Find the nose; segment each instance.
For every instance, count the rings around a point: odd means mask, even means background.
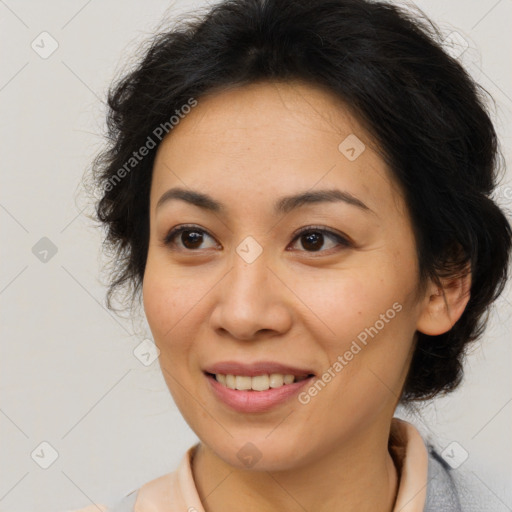
[[[233,338],[239,340],[255,340],[262,337],[266,338],[285,333],[292,326],[291,296],[293,295],[268,265],[266,260],[262,255],[251,263],[247,263],[236,254],[233,266],[229,272],[215,288],[215,304],[211,318],[211,325],[215,331],[224,336],[228,334]]]

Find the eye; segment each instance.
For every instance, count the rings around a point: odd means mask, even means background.
[[[206,237],[214,241],[210,248],[219,246],[210,235],[204,230],[194,225],[182,225],[174,228],[164,237],[164,244],[167,246],[178,247],[187,251],[192,251],[200,249],[206,249],[210,247],[201,247]],[[309,252],[321,252],[327,238],[334,242],[332,246],[340,245],[344,247],[348,247],[352,246],[351,242],[341,235],[333,231],[317,226],[309,226],[296,232],[291,245],[300,239],[302,248]]]
[[[346,238],[339,234],[330,230],[316,226],[310,226],[300,230],[296,235],[293,242],[300,239],[301,245],[307,252],[322,252],[321,249],[325,242],[326,238],[330,239],[335,242],[333,246],[340,245],[344,247],[350,247],[352,245]],[[327,249],[333,248],[331,247]]]
[[[168,233],[164,239],[164,244],[168,246],[177,246],[175,239],[180,235],[181,235],[178,240],[182,244],[181,248],[188,250],[192,250],[201,249],[200,245],[204,242],[205,235],[213,240],[213,238],[209,235],[204,230],[193,225],[182,225],[174,228]],[[214,247],[218,244],[214,243]]]

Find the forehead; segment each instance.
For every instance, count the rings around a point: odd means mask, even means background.
[[[154,164],[151,202],[153,206],[165,189],[176,186],[206,189],[218,197],[229,195],[230,201],[247,201],[247,196],[265,198],[269,195],[280,195],[306,189],[340,187],[356,196],[365,196],[367,205],[396,201],[392,196],[396,195],[389,170],[375,149],[373,141],[341,101],[329,92],[306,84],[263,82],[227,90],[199,98],[198,103],[169,133],[159,146]],[[381,204],[380,208],[392,205]]]
[[[176,125],[164,140],[161,146],[172,144],[173,140],[200,136],[208,135],[208,140],[246,137],[247,144],[254,139],[267,138],[278,144],[273,138],[277,132],[286,138],[283,142],[291,142],[290,138],[294,135],[298,137],[310,137],[313,131],[336,134],[335,141],[345,134],[358,133],[364,138],[368,138],[355,118],[341,101],[329,91],[298,82],[258,82],[205,95],[198,100],[198,105]]]

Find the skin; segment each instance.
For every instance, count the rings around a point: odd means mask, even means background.
[[[145,313],[160,354],[160,365],[171,394],[184,417],[201,441],[193,462],[194,478],[206,512],[251,511],[338,511],[342,502],[344,511],[392,511],[398,483],[396,470],[387,448],[391,420],[407,373],[417,330],[433,335],[445,332],[460,318],[469,297],[470,278],[443,281],[444,293],[430,281],[420,295],[414,234],[402,195],[387,166],[374,149],[373,140],[342,103],[326,91],[305,84],[261,82],[200,98],[197,106],[162,140],[155,159],[150,199],[150,243],[143,285]],[[201,369],[210,364],[228,360],[248,362],[270,360],[312,369],[318,377],[349,349],[358,334],[374,324],[396,302],[403,309],[305,406],[294,398],[268,412],[240,414],[216,400]],[[274,202],[282,196],[322,189],[340,189],[358,198],[372,211],[366,211],[344,202],[322,202],[305,205],[277,217],[273,212]],[[155,209],[162,193],[175,186],[206,193],[225,205],[225,213],[213,213],[181,200],[172,200]],[[313,251],[305,237],[294,237],[295,230],[315,224],[349,238],[353,245],[343,245],[326,233]],[[195,246],[178,234],[171,245],[165,245],[164,239],[173,226],[193,223],[204,237]],[[367,148],[352,162],[337,148],[349,134],[355,134]],[[249,264],[235,250],[248,235],[254,238],[264,251]],[[249,441],[262,453],[257,465],[247,469],[236,454]]]

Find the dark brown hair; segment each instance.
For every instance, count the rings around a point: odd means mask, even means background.
[[[117,289],[127,289],[132,300],[140,294],[149,241],[149,197],[155,148],[137,162],[130,160],[135,150],[161,140],[154,134],[172,130],[171,116],[181,117],[182,107],[208,93],[263,80],[298,80],[330,90],[347,105],[376,141],[403,191],[415,233],[421,285],[430,277],[438,281],[440,277],[461,274],[468,265],[472,274],[471,296],[464,313],[449,332],[435,337],[419,333],[413,358],[401,399],[403,403],[423,399],[454,389],[461,380],[463,355],[468,344],[482,335],[491,305],[502,291],[506,281],[511,242],[511,228],[503,212],[490,197],[496,185],[500,159],[496,134],[484,102],[484,92],[456,60],[443,51],[440,31],[422,14],[415,15],[388,3],[359,0],[226,0],[209,9],[204,15],[191,17],[169,30],[154,35],[135,69],[113,84],[108,95],[108,147],[95,159],[92,174],[95,187],[102,194],[94,212],[107,231],[103,247],[112,257],[107,304],[113,310],[111,298]]]

